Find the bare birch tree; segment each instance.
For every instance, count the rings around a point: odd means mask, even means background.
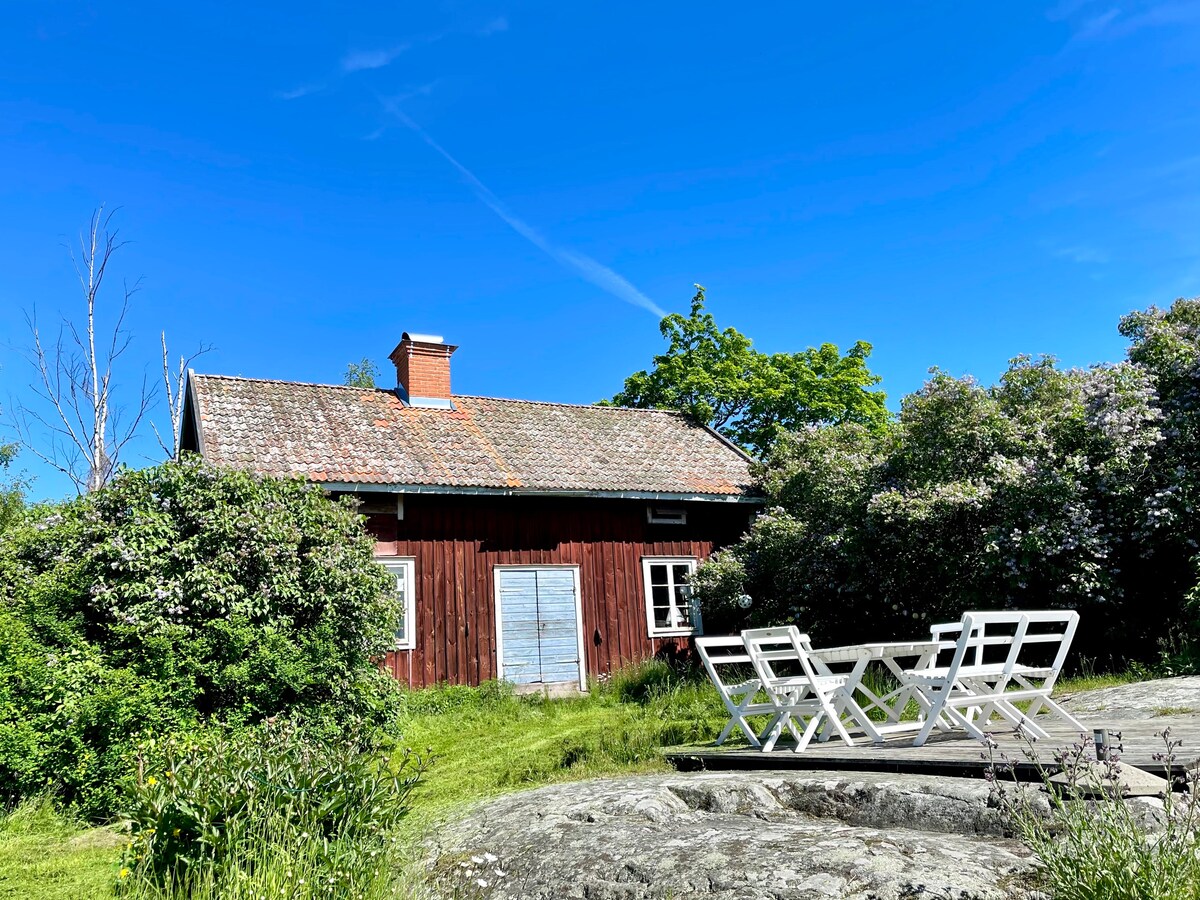
[[[98,334],[97,315],[101,292],[113,256],[124,244],[112,227],[113,213],[106,214],[102,205],[93,212],[87,233],[80,235],[78,251],[71,249],[71,257],[84,297],[87,315],[82,333],[74,322],[64,316],[53,345],[46,344],[34,313],[26,317],[34,339],[30,360],[37,373],[30,389],[39,402],[17,404],[17,430],[21,444],[49,465],[72,479],[80,493],[99,489],[111,479],[123,451],[136,434],[154,399],[144,374],[138,396],[126,405],[115,403],[112,397],[114,366],[129,348],[130,336],[123,328],[131,297],[138,291],[141,282],[123,283],[123,295],[110,333]]]
[[[198,350],[189,357],[179,356],[177,368],[173,368],[164,331],[161,336],[163,387],[170,417],[171,433],[171,441],[169,445],[153,421],[151,426],[162,450],[169,456],[173,456],[178,450],[184,403],[184,394],[188,370],[196,359],[212,349],[211,345],[201,344]]]

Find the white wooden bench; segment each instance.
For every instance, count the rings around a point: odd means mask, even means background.
[[[903,680],[921,695],[921,706],[926,710],[925,723],[912,745],[922,746],[937,723],[947,720],[982,742],[986,737],[984,730],[994,715],[1022,727],[1035,738],[1049,737],[1034,719],[1044,709],[1082,732],[1086,729],[1049,696],[1064,664],[1079,620],[1075,611],[1017,611],[1009,612],[967,612],[958,624],[933,625],[932,634],[950,657],[946,665],[938,665],[939,659],[920,667],[903,671]],[[1028,700],[1029,707],[1023,712],[1014,704]]]

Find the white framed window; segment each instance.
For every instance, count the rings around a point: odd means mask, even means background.
[[[686,510],[680,507],[659,506],[649,505],[647,509],[647,521],[652,524],[663,524],[684,525],[687,521],[687,515]]]
[[[648,630],[651,637],[692,634],[701,632],[701,621],[689,581],[697,565],[697,559],[690,557],[643,557],[642,564]]]
[[[400,650],[412,650],[414,645],[415,613],[415,559],[403,557],[376,557],[377,561],[383,565],[394,578],[396,592],[400,602],[400,617],[395,634],[395,649]]]

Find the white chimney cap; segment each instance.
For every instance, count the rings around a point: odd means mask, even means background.
[[[409,340],[413,342],[441,344],[444,343],[444,337],[440,335],[423,334],[404,332],[402,336],[402,340]]]

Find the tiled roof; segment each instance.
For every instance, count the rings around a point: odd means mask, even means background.
[[[455,396],[453,410],[405,406],[392,391],[205,375],[192,375],[201,450],[209,461],[278,476],[301,474],[322,482],[511,489],[525,491],[643,492],[696,495],[746,494],[751,484],[747,457],[713,432],[673,412]]]

